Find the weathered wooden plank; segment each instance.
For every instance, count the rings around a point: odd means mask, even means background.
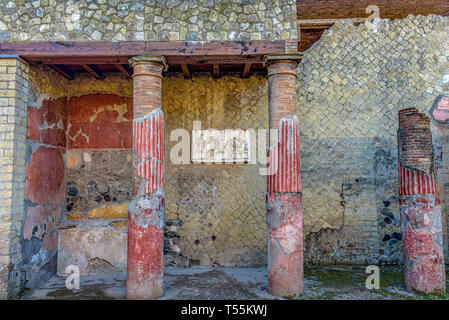
[[[214,63],[213,66],[213,74],[214,78],[218,78],[219,76],[219,65],[218,63]]]
[[[243,73],[242,74],[242,78],[247,78],[249,75],[250,69],[251,67],[251,63],[246,63],[244,67]]]
[[[120,64],[128,65],[128,59],[132,56],[72,56],[74,57],[66,56],[40,57],[39,56],[26,56],[27,61],[40,64],[64,64],[69,65],[78,64],[109,64],[113,65]],[[212,64],[216,63],[223,64],[234,64],[257,63],[262,63],[263,55],[233,56],[219,55],[221,56],[173,56],[167,57],[167,63],[171,65],[174,64]]]
[[[131,73],[126,66],[125,66],[121,64],[114,64],[117,69],[127,78],[131,78]]]
[[[378,0],[374,2],[370,0],[297,0],[297,14],[298,34],[300,34],[301,41],[299,45],[299,51],[304,51],[308,49],[317,41],[318,41],[324,30],[332,26],[337,20],[344,19],[352,19],[355,25],[365,22],[369,18],[370,20],[377,16],[373,6],[377,6],[378,10],[378,16],[383,19],[387,18],[392,20],[404,18],[411,14],[416,15],[420,14],[425,15],[433,14],[445,16],[449,16],[449,1],[445,0],[428,0],[424,1],[420,0]]]
[[[101,79],[104,77],[103,72],[102,72],[94,65],[82,64],[81,66],[90,74],[95,78],[97,79]]]
[[[308,19],[306,20],[298,20],[297,22],[300,28],[303,29],[319,29],[328,28],[332,26],[338,19]],[[364,23],[366,20],[366,18],[352,18],[353,23],[356,24]]]
[[[50,67],[67,79],[69,80],[73,80],[74,79],[74,75],[73,73],[63,66],[57,65],[49,65],[49,67]]]
[[[190,74],[189,69],[187,65],[188,64],[181,64],[182,71],[183,71],[185,79],[186,78],[190,78],[191,75]]]
[[[4,42],[0,43],[0,54],[9,55],[14,54],[30,58],[33,57],[45,57],[102,56],[130,56],[150,54],[155,54],[167,56],[219,56],[221,55],[230,56],[262,55],[272,53],[282,53],[285,49],[283,40],[273,41],[257,40],[255,41],[170,41],[165,42],[135,41],[114,42],[110,41],[92,42],[73,42],[69,41],[45,42]]]
[[[420,0],[377,0],[373,2],[372,0],[299,0],[297,3],[297,20],[304,20],[327,19],[366,18],[371,15],[366,12],[366,8],[371,5],[375,5],[379,8],[380,18],[398,19],[407,17],[410,14],[416,15],[420,14],[423,15],[434,14],[446,16],[449,15],[449,1],[445,0],[428,0],[424,1]]]
[[[44,64],[62,64],[69,65],[92,64],[108,64],[112,65],[121,64],[127,64],[130,57],[126,56],[55,56],[51,57],[31,56],[25,56],[27,60],[33,63]]]
[[[301,42],[300,40],[298,51],[302,52],[308,49],[316,42],[320,39],[323,33],[327,28],[322,28],[324,29],[300,29],[299,34],[300,34]]]

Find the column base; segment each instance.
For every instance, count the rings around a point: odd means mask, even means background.
[[[162,275],[160,279],[145,279],[137,281],[132,281],[128,279],[127,282],[127,294],[126,298],[129,300],[155,300],[163,297]]]

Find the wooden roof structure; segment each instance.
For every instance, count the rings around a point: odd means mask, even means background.
[[[79,72],[87,72],[97,79],[102,79],[107,72],[121,72],[125,77],[130,78],[132,74],[132,69],[127,62],[130,57],[141,55],[162,55],[166,57],[169,68],[167,72],[182,72],[187,79],[194,72],[210,72],[217,78],[220,74],[240,72],[242,77],[247,77],[250,73],[266,71],[261,61],[266,54],[286,53],[291,52],[292,42],[287,40],[273,41],[255,41],[169,41],[165,42],[153,41],[129,41],[119,42],[115,41],[87,42],[60,41],[54,42],[6,42],[0,43],[0,56],[17,56],[32,64],[40,64],[47,65],[55,70],[68,79],[73,79]],[[294,40],[293,47],[295,51],[298,43]]]
[[[449,16],[449,0],[376,0],[374,4],[372,0],[297,0],[297,20],[299,40],[283,40],[271,41],[267,40],[245,41],[116,41],[85,42],[69,41],[39,42],[0,42],[0,56],[15,56],[20,57],[32,64],[41,64],[49,66],[68,79],[72,79],[79,73],[88,73],[97,79],[101,79],[109,72],[121,72],[125,77],[130,78],[133,72],[127,61],[130,57],[138,55],[165,55],[169,67],[167,72],[178,72],[183,73],[185,78],[190,78],[192,73],[201,72],[211,73],[215,77],[229,73],[240,73],[242,77],[247,77],[252,73],[266,73],[262,60],[265,54],[288,53],[307,50],[321,37],[322,33],[340,19],[352,19],[355,24],[363,23],[370,16],[368,7],[373,5],[377,6],[380,18],[396,19],[405,17],[410,14],[417,15],[437,14],[438,15]]]
[[[378,7],[379,17],[383,19],[387,18],[391,20],[404,18],[411,14],[416,16],[420,14],[425,15],[433,14],[445,16],[449,15],[449,0],[378,0],[374,1],[370,0],[297,0],[297,14],[298,32],[300,39],[299,51],[304,51],[310,48],[315,42],[319,40],[323,32],[334,24],[338,19],[352,19],[356,25],[362,23],[373,14],[366,9],[374,5]]]

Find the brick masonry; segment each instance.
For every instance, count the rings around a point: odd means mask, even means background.
[[[164,114],[162,110],[162,73],[166,68],[166,62],[164,57],[143,56],[130,58],[130,63],[134,70],[133,83],[133,197],[128,207],[128,232],[127,299],[155,299],[163,296],[164,216],[165,208],[165,141],[164,137],[165,125]]]
[[[338,23],[324,33],[320,41],[303,55],[302,61],[298,67],[297,100],[299,125],[301,132],[302,176],[305,242],[305,263],[322,264],[344,263],[357,264],[363,263],[402,264],[402,238],[399,224],[397,150],[397,114],[400,109],[414,107],[421,113],[428,114],[436,99],[442,95],[447,95],[449,85],[447,81],[449,48],[447,44],[449,25],[449,18],[429,15],[405,18],[393,21],[384,20],[371,24],[363,24],[358,27],[346,22]],[[441,192],[444,243],[447,243],[447,195],[448,129],[432,119],[430,126],[433,136],[436,165],[440,171],[438,182]]]
[[[275,295],[285,297],[293,297],[301,295],[304,291],[303,278],[303,224],[300,164],[300,146],[298,120],[296,116],[296,76],[295,69],[297,61],[288,59],[283,56],[265,57],[268,71],[268,87],[270,142],[268,158],[267,195],[267,225],[268,279],[270,292]],[[277,134],[273,136],[273,129],[277,130]]]
[[[304,213],[304,259],[307,264],[331,264],[402,263],[402,237],[400,232],[396,133],[398,109],[414,107],[426,114],[441,96],[448,95],[449,23],[447,18],[435,16],[411,16],[394,22],[382,21],[357,27],[346,23],[338,23],[324,33],[320,41],[306,53],[297,69],[297,113],[301,135],[301,164]],[[202,166],[198,165],[174,166],[167,164],[166,255],[169,265],[213,264],[217,265],[262,264],[266,262],[264,194],[266,179],[258,174],[257,165]],[[220,22],[228,8],[218,12],[218,18],[208,9],[190,8],[185,21],[176,18],[183,3],[177,1],[151,7],[116,2],[108,16],[112,24],[103,22],[101,17],[108,4],[83,4],[80,13],[80,24],[72,29],[59,30],[53,21],[62,21],[67,14],[77,16],[76,10],[55,1],[45,1],[30,3],[8,1],[0,5],[5,18],[0,24],[0,39],[17,41],[32,40],[168,40],[248,39],[259,36],[263,39],[295,38],[294,16],[288,18],[285,13],[291,2],[260,1],[246,8],[242,5],[233,6],[237,19],[255,19],[250,10],[261,14],[260,22],[228,21]],[[268,128],[266,80],[262,76],[245,79],[227,77],[215,80],[200,76],[187,80],[174,76],[165,79],[162,97],[168,132],[179,127],[189,128],[193,120],[201,120],[204,128]],[[88,75],[79,75],[74,81],[68,81],[44,66],[32,66],[30,70],[28,106],[39,108],[46,99],[70,98],[91,94],[112,94],[124,97],[132,97],[132,83],[117,74],[110,75],[103,80],[94,80]],[[26,82],[14,70],[22,69],[22,63],[1,67],[1,121],[13,121],[13,129],[0,140],[11,150],[25,142],[19,131],[27,114],[16,107],[22,99],[12,89]],[[432,113],[430,126],[432,133],[442,206],[443,236],[447,244],[447,216],[449,184],[449,135],[443,98],[436,113]],[[74,226],[84,222],[90,210],[97,209],[91,216],[104,217],[119,209],[111,207],[103,197],[97,208],[93,205],[81,213],[83,219],[70,221]],[[98,227],[126,229],[124,220],[90,219],[90,223],[98,223]],[[16,166],[16,160],[7,159],[7,168],[24,166],[22,170],[8,181],[17,189],[25,176],[25,163]],[[91,159],[113,159],[113,150],[88,152]],[[13,203],[9,196],[2,204],[9,222]],[[76,149],[74,159],[84,160],[84,151]],[[166,135],[167,153],[175,143]],[[208,22],[201,27],[198,22],[207,16]],[[120,161],[124,161],[129,151],[123,150]],[[173,35],[169,33],[170,24],[175,27]],[[58,143],[58,132],[51,143]],[[11,135],[17,135],[18,139],[11,142]],[[13,249],[13,259],[20,260]],[[25,210],[22,205],[22,215],[25,222]],[[79,143],[86,143],[79,134]],[[91,232],[83,227],[81,233]],[[117,179],[126,175],[123,171]],[[9,232],[5,226],[2,232]]]
[[[11,58],[0,58],[0,299],[11,298],[17,298],[20,291],[23,279],[21,268],[22,264],[22,247],[21,238],[24,214],[25,166],[27,111],[28,79],[28,65],[19,59]]]
[[[262,265],[266,263],[265,222],[265,177],[259,175],[258,165],[174,165],[168,161],[166,188],[165,253],[164,258],[167,266],[218,265]],[[102,244],[94,242],[84,242],[85,249],[79,251],[79,240],[97,231],[104,235],[97,239],[107,238],[118,250],[122,250],[127,230],[127,219],[122,216],[131,198],[131,150],[121,146],[121,142],[111,147],[114,137],[104,141],[104,146],[87,144],[86,136],[91,141],[101,141],[83,131],[75,137],[80,142],[70,141],[77,133],[72,131],[66,158],[66,206],[60,225],[58,274],[63,275],[68,264],[79,264],[81,274],[114,273],[125,271],[121,255],[112,255],[112,251],[104,250],[100,257],[95,256],[100,252],[92,248]],[[191,131],[193,120],[200,120],[203,128],[250,128],[259,129],[268,127],[266,79],[260,76],[247,79],[226,77],[214,80],[205,76],[186,81],[181,77],[169,77],[164,79],[162,100],[166,117],[167,133],[180,127]],[[32,67],[34,95],[39,96],[45,94],[69,96],[69,128],[73,122],[83,123],[84,127],[99,127],[98,132],[102,131],[104,126],[112,126],[117,121],[131,128],[132,102],[129,96],[132,86],[131,81],[112,75],[101,81],[87,77],[69,81],[59,78],[51,71]],[[170,157],[170,150],[176,143],[166,135],[166,158]],[[75,259],[75,252],[82,252],[80,260]],[[64,88],[62,92],[55,87]],[[240,110],[237,116],[234,110]]]
[[[441,204],[437,182],[437,173],[430,129],[430,120],[428,116],[419,112],[416,108],[399,110],[398,150],[399,160],[399,198],[401,229],[403,240],[405,283],[407,288],[424,295],[440,295],[446,292],[446,279],[443,252],[443,241],[441,215]]]

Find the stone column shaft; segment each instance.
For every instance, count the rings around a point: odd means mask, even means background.
[[[401,229],[403,241],[405,282],[408,289],[421,294],[428,295],[432,294],[437,295],[445,293],[445,268],[443,256],[442,224],[441,219],[441,206],[438,188],[437,170],[435,166],[434,155],[429,119],[425,114],[421,114],[414,108],[399,111],[398,149],[399,161],[399,200],[401,223]]]
[[[300,57],[294,54],[287,56],[266,56],[264,61],[268,71],[269,122],[270,132],[270,148],[268,155],[269,174],[267,178],[267,218],[268,278],[270,291],[273,295],[285,297],[294,297],[303,294],[303,253],[302,202],[300,172],[300,150],[298,120],[296,116],[296,75],[295,68]]]
[[[133,199],[129,205],[128,248],[127,285],[127,299],[156,299],[163,296],[163,248],[164,234],[163,229],[164,207],[164,115],[161,109],[162,81],[162,73],[166,65],[164,56],[138,56],[130,59],[130,64],[134,68],[133,81]]]

